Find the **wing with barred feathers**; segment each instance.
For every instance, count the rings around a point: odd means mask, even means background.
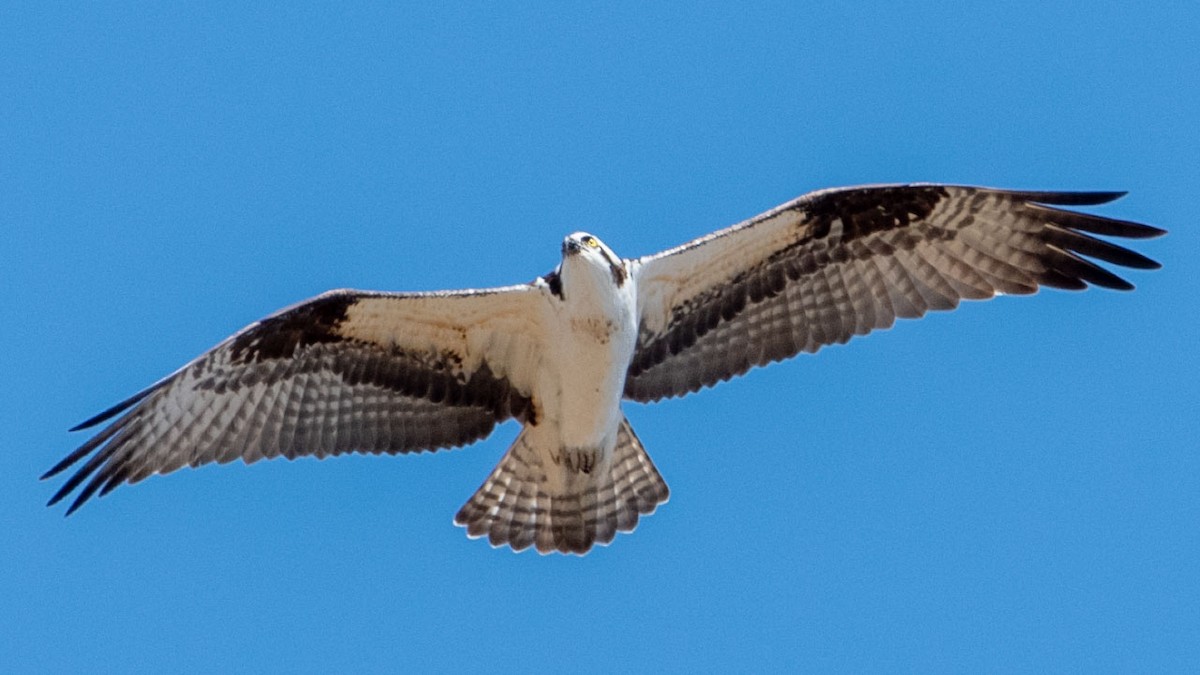
[[[999,294],[1030,294],[1042,286],[1079,290],[1090,284],[1120,290],[1132,289],[1128,282],[1085,258],[1138,269],[1157,269],[1155,261],[1094,236],[1146,238],[1164,234],[1157,228],[1056,207],[1101,205],[1124,195],[1118,192],[1020,192],[961,186],[918,184],[872,186],[827,190],[808,194],[745,222],[661,253],[629,262],[638,284],[640,333],[626,382],[625,397],[642,402],[682,395],[743,373],[749,369],[892,325],[896,317],[920,317],[928,311],[955,308],[961,299],[987,299]]]
[[[294,306],[252,324],[146,390],[75,427],[75,431],[117,418],[44,475],[47,479],[88,457],[49,502],[55,504],[83,484],[68,514],[98,492],[102,496],[119,485],[187,466],[309,455],[321,457],[346,453],[400,453],[459,446],[487,436],[498,422],[513,417],[526,422],[536,415],[530,394],[540,329],[535,303],[544,289],[529,285],[483,290],[412,294],[333,291]]]

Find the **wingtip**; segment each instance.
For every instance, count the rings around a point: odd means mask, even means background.
[[[56,505],[63,500],[67,493],[67,491],[60,489],[50,498],[46,504],[47,507],[52,507]]]
[[[138,392],[132,396],[89,418],[69,429],[69,432],[76,432],[89,428],[114,417],[128,409],[145,398],[164,384],[171,377],[168,377]]]
[[[1027,201],[1041,204],[1059,206],[1087,206],[1105,204],[1121,198],[1127,195],[1129,191],[1072,191],[1066,192],[1038,191],[1020,192],[1020,197]]]
[[[1168,230],[1147,225],[1142,225],[1145,229],[1145,234],[1141,234],[1141,238],[1156,238],[1168,234]]]
[[[1114,236],[1119,236],[1131,239],[1150,239],[1160,237],[1168,233],[1166,230],[1145,224],[1122,221],[1117,221],[1122,227],[1120,233]]]
[[[73,485],[68,484],[64,486],[50,498],[46,505],[48,507],[54,507],[65,499],[73,489]],[[64,513],[64,517],[69,517],[83,505],[91,495],[86,491],[78,495]]]
[[[121,403],[91,417],[69,428],[68,432],[76,432],[90,428],[114,416],[139,399],[135,398]]]
[[[54,477],[76,462],[80,457],[73,453],[72,454],[61,460],[52,467],[42,474],[39,480],[46,480]]]

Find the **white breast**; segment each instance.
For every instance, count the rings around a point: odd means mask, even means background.
[[[557,426],[562,448],[598,448],[607,454],[615,444],[617,428],[622,417],[620,408],[626,372],[634,350],[637,331],[635,284],[629,277],[618,287],[609,269],[598,269],[585,261],[573,266],[566,261],[562,272],[564,295],[561,300],[555,298],[550,342],[547,346],[548,366],[541,379],[543,421]]]

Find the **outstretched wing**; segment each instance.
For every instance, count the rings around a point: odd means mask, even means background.
[[[53,505],[87,481],[68,511],[68,515],[99,490],[101,496],[124,482],[137,482],[152,474],[240,458],[249,463],[265,457],[327,456],[351,452],[400,453],[463,445],[486,436],[499,420],[532,418],[530,378],[537,358],[537,287],[530,285],[479,291],[414,294],[390,294],[333,290],[252,324],[161,381],[73,429],[84,429],[121,415],[44,475],[48,478],[91,455],[51,499]]]
[[[637,282],[641,329],[626,382],[625,397],[643,402],[681,395],[743,373],[751,368],[893,325],[895,317],[921,317],[926,311],[956,308],[960,299],[986,299],[1000,293],[1029,295],[1042,286],[1081,290],[1089,284],[1123,290],[1133,288],[1128,282],[1080,256],[1132,268],[1154,269],[1157,262],[1089,234],[1143,239],[1165,233],[1153,227],[1054,208],[1102,204],[1124,195],[1116,192],[1019,192],[970,187],[925,184],[856,187],[813,192],[750,220],[670,250],[630,262]]]

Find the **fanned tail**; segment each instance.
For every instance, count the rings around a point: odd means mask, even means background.
[[[651,513],[669,498],[669,490],[627,420],[623,418],[619,426],[617,442],[611,461],[586,468],[568,468],[570,463],[544,465],[542,457],[553,456],[553,452],[539,452],[537,437],[529,426],[524,429],[486,481],[458,512],[454,523],[466,527],[468,536],[474,538],[486,535],[493,546],[509,545],[518,552],[534,545],[543,554],[553,551],[583,555],[596,544],[609,544],[617,532],[629,532],[636,527],[640,515]],[[553,491],[548,471],[568,472],[565,489]]]

